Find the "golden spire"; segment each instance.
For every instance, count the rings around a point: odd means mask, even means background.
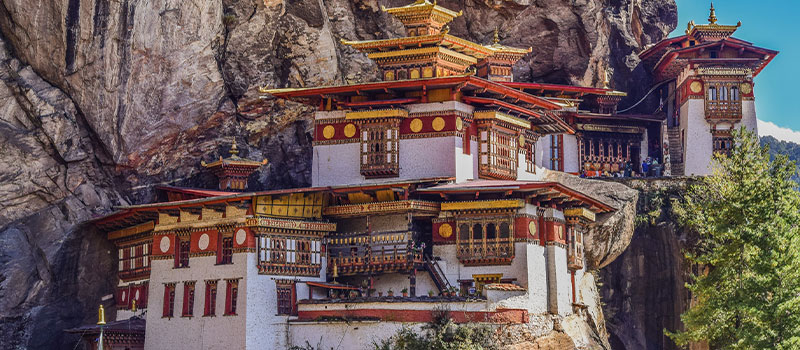
[[[609,89],[610,87],[610,79],[609,74],[607,68],[604,71],[604,75],[603,88],[605,89]]]
[[[233,141],[231,148],[229,152],[232,156],[237,156],[239,152],[235,137],[234,136]]]
[[[136,300],[134,298],[132,301],[131,311],[135,313],[137,310]]]
[[[104,308],[102,304],[99,306],[98,313],[98,320],[97,325],[106,325]]]
[[[500,40],[499,39],[499,27],[496,27],[494,33],[493,43],[496,44],[498,44]]]
[[[713,2],[711,2],[710,13],[708,20],[710,24],[716,24],[717,20],[717,18],[715,14],[715,9],[713,5]]]

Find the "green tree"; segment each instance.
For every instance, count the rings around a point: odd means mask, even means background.
[[[796,172],[795,164],[783,156],[777,156],[771,162],[768,147],[761,147],[757,138],[753,133],[743,129],[734,131],[736,145],[729,155],[714,155],[713,173],[690,188],[684,202],[676,206],[676,213],[686,225],[698,233],[699,241],[687,255],[687,259],[696,267],[692,282],[687,286],[693,297],[693,304],[681,317],[686,331],[666,332],[677,344],[683,346],[693,341],[708,341],[712,349],[800,349],[800,193],[795,190],[796,183],[790,180]]]

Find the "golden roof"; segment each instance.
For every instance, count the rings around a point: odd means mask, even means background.
[[[499,44],[499,28],[495,28],[493,42],[491,45],[483,45],[494,53],[523,55],[532,52],[532,46],[527,49],[506,46]]]
[[[444,33],[437,34],[387,39],[383,39],[360,41],[349,41],[342,39],[341,43],[352,47],[360,51],[365,52],[385,51],[393,49],[404,49],[408,47],[431,46],[443,46],[457,52],[472,56],[479,59],[492,55],[495,51],[488,47]]]
[[[235,166],[256,167],[261,166],[267,164],[267,159],[264,159],[260,162],[242,158],[238,156],[239,150],[235,139],[234,138],[231,148],[229,152],[231,156],[223,159],[221,155],[218,160],[210,163],[205,163],[205,161],[201,161],[201,165],[206,168],[213,168],[223,166]]]
[[[390,8],[381,7],[384,12],[394,15],[399,18],[402,16],[425,14],[436,14],[444,17],[449,21],[454,18],[462,15],[462,11],[456,12],[437,5],[435,0],[433,3],[427,0],[417,0],[413,3],[405,6]]]
[[[687,26],[686,34],[700,40],[707,39],[715,39],[726,38],[730,36],[741,26],[741,22],[739,22],[735,25],[721,25],[717,24],[717,18],[715,13],[715,9],[712,1],[710,9],[710,14],[708,20],[708,24],[697,25],[693,20],[688,23]]]

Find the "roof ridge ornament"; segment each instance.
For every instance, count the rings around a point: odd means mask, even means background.
[[[499,37],[499,26],[496,26],[495,28],[493,42],[496,46],[498,44],[500,40]]]
[[[712,0],[710,10],[710,14],[708,20],[710,24],[715,25],[717,22],[717,18],[715,13],[715,9]]]

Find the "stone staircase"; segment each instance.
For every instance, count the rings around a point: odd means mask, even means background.
[[[667,134],[669,142],[669,149],[671,168],[671,176],[684,176],[684,171],[683,149],[681,140],[680,135],[680,128],[667,128]]]

